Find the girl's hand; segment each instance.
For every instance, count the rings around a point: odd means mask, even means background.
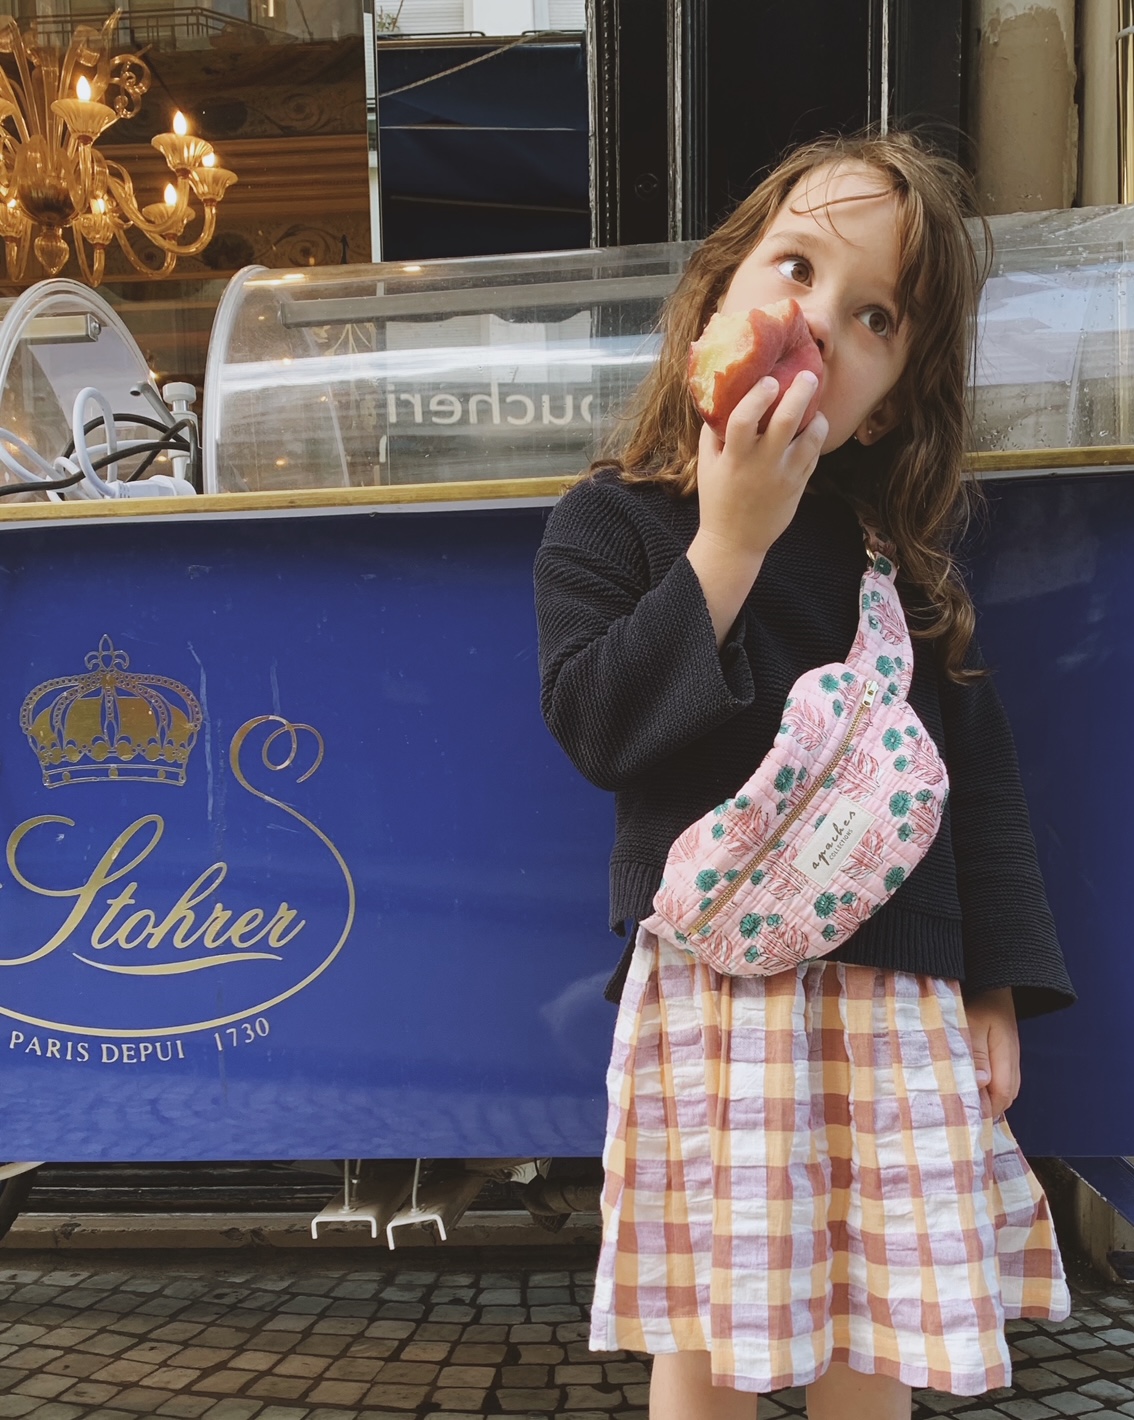
[[[1020,1051],[1016,1017],[1011,988],[1007,987],[984,993],[968,1004],[966,1008],[978,1084],[989,1097],[993,1119],[997,1118],[1007,1110],[1018,1095],[1021,1082],[1019,1061]]]
[[[701,583],[719,647],[723,643],[759,572],[767,550],[790,524],[830,428],[824,415],[817,413],[804,431],[798,428],[816,389],[816,377],[806,370],[795,377],[761,436],[757,427],[779,392],[778,382],[767,376],[743,397],[730,416],[723,444],[706,425],[702,428],[698,456],[699,529],[686,555]]]

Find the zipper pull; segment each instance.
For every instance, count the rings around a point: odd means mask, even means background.
[[[864,694],[861,703],[863,709],[869,709],[872,705],[878,691],[878,684],[872,680],[867,680],[864,684]]]

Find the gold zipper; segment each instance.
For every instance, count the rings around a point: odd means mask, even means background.
[[[731,901],[754,871],[808,808],[831,773],[848,751],[874,701],[878,688],[876,681],[866,680],[863,696],[848,725],[846,733],[836,751],[820,772],[816,772],[806,793],[778,827],[774,837],[763,845],[746,865],[736,875],[709,907],[704,910],[689,929],[688,936],[693,938]]]

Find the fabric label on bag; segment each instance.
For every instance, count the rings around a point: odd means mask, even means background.
[[[792,860],[792,865],[818,886],[827,886],[836,872],[876,820],[874,814],[842,794]]]

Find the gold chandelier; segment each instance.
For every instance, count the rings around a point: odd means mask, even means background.
[[[67,263],[71,252],[64,234],[68,231],[84,281],[96,287],[103,278],[107,246],[115,239],[135,269],[152,277],[169,275],[178,257],[195,255],[206,247],[215,233],[217,205],[237,175],[220,166],[210,144],[190,134],[185,118],[177,112],[172,131],[156,135],[150,142],[164,157],[173,179],[166,184],[163,201],[139,207],[130,174],[93,144],[117,120],[135,118],[152,79],[148,67],[137,54],[112,54],[112,40],[121,12],[115,11],[100,30],[78,26],[66,51],[39,43],[34,30],[22,35],[13,17],[0,16],[0,237],[4,240],[8,279],[20,283],[32,251],[44,274],[55,277]],[[160,268],[144,263],[127,235],[133,229],[165,255]],[[198,235],[182,243],[183,232],[200,217]]]

